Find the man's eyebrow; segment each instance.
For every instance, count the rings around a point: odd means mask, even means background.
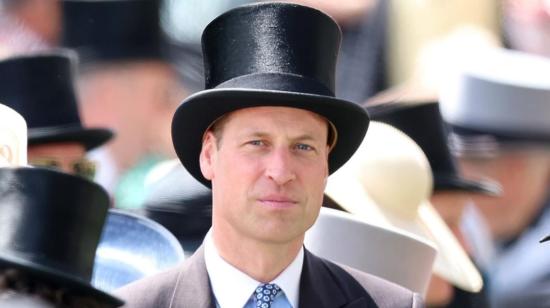
[[[241,136],[247,138],[253,137],[258,138],[264,138],[269,137],[269,134],[265,132],[255,130],[251,130],[242,133]]]
[[[249,138],[249,137],[258,138],[266,138],[270,137],[270,134],[266,132],[260,131],[250,131],[242,134],[242,137]],[[290,138],[290,140],[297,141],[318,141],[319,138],[315,138],[312,134],[308,133],[304,133]]]
[[[305,133],[306,134],[303,134],[293,138],[291,139],[298,141],[314,141],[314,142],[318,141],[319,138],[315,138],[313,135]]]

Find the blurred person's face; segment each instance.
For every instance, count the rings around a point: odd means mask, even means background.
[[[432,274],[427,290],[425,299],[425,303],[426,307],[442,307],[446,306],[450,303],[453,298],[454,294],[454,289],[452,285],[447,281],[436,274]]]
[[[185,96],[184,90],[179,86],[177,77],[172,68],[163,62],[149,61],[99,67],[83,74],[79,81],[79,89],[82,117],[84,125],[88,127],[105,127],[113,129],[117,136],[107,145],[119,167],[125,169],[135,164],[140,158],[149,153],[163,155],[167,157],[175,156],[171,139],[171,120],[178,105]]]
[[[285,1],[315,8],[328,14],[333,18],[341,25],[353,24],[360,20],[364,16],[377,4],[378,0],[341,0],[337,1],[331,0],[287,0]]]
[[[45,41],[52,46],[57,45],[61,31],[61,0],[19,0],[12,6],[13,8],[12,13],[27,27]]]
[[[464,192],[442,191],[435,191],[430,200],[432,204],[441,216],[459,242],[466,251],[469,250],[468,246],[460,229],[460,225],[465,207],[471,201],[470,194]],[[426,305],[429,307],[445,306],[451,301],[454,295],[454,290],[452,285],[442,278],[436,275],[432,275],[426,295]]]
[[[470,205],[473,194],[459,191],[435,191],[430,200],[431,203],[445,222],[464,249],[468,252],[469,248],[465,241],[460,227],[462,220],[464,210],[469,203]]]
[[[28,158],[29,164],[33,166],[49,168],[61,171],[70,174],[79,175],[88,179],[93,179],[95,172],[95,165],[90,161],[85,158],[86,152],[84,146],[81,144],[73,142],[69,142],[65,143],[57,143],[34,145],[30,145],[28,148]]]
[[[546,0],[503,0],[503,7],[504,31],[511,47],[515,49],[548,57],[550,57],[550,1]]]
[[[539,212],[549,191],[550,177],[550,152],[544,150],[528,149],[521,150],[517,149],[502,151],[495,158],[471,158],[463,157],[459,159],[462,170],[469,177],[475,178],[488,177],[500,183],[503,191],[501,197],[495,197],[476,195],[472,198],[487,222],[490,230],[496,240],[506,240],[515,237],[527,227]]]

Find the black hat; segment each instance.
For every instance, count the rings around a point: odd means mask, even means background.
[[[172,167],[169,171],[160,178],[148,186],[144,206],[144,215],[154,220],[162,225],[172,232],[178,239],[186,251],[192,251],[197,248],[195,244],[200,244],[212,224],[212,191],[195,179],[180,163]]]
[[[349,159],[363,140],[369,123],[368,115],[360,106],[334,97],[334,75],[341,34],[339,27],[333,19],[318,10],[303,6],[285,3],[260,3],[235,8],[214,19],[205,29],[202,36],[203,53],[205,69],[205,89],[185,99],[175,113],[172,124],[172,138],[177,155],[189,172],[198,180],[208,186],[212,184],[201,175],[199,160],[203,134],[214,121],[223,115],[242,108],[262,106],[283,106],[305,109],[323,116],[333,124],[337,132],[337,140],[329,158],[329,173],[334,172]]]
[[[122,305],[122,301],[110,295],[92,287],[90,283],[95,253],[109,205],[109,198],[105,190],[98,185],[82,178],[51,170],[38,168],[0,168],[0,267],[20,269],[26,274],[68,290],[71,294],[87,296],[91,296],[103,302],[118,306]]]
[[[75,56],[68,51],[55,52],[15,57],[0,61],[0,102],[12,108],[23,116],[27,123],[28,129],[28,139],[29,145],[53,143],[58,142],[77,142],[83,144],[87,151],[107,142],[113,135],[110,130],[99,128],[84,128],[80,119],[74,86],[73,75]]]
[[[123,60],[156,59],[165,59],[167,51],[167,45],[162,32],[159,21],[160,0],[118,0],[100,1],[78,0],[64,0],[63,5],[63,23],[62,46],[76,49],[84,63],[119,61]]]
[[[392,102],[366,107],[372,119],[389,124],[404,132],[419,145],[427,157],[434,176],[434,191],[451,190],[455,190],[472,192],[495,195],[501,194],[499,186],[492,182],[486,181],[477,181],[466,179],[460,176],[455,161],[450,152],[447,142],[447,136],[437,101],[429,101],[424,103],[400,102]]]

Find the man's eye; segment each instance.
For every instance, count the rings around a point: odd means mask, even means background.
[[[265,144],[263,141],[259,140],[251,140],[253,141],[249,141],[248,144],[256,146],[261,146]]]
[[[312,146],[305,144],[297,144],[296,147],[296,149],[303,151],[312,151],[314,148]]]

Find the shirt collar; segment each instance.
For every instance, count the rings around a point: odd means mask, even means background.
[[[214,295],[220,307],[244,307],[256,288],[260,283],[227,262],[220,256],[212,238],[211,231],[209,231],[205,238],[204,245],[204,254],[206,267]],[[292,307],[298,307],[300,275],[302,271],[304,256],[303,246],[295,258],[284,271],[271,282],[276,284],[281,288]]]

